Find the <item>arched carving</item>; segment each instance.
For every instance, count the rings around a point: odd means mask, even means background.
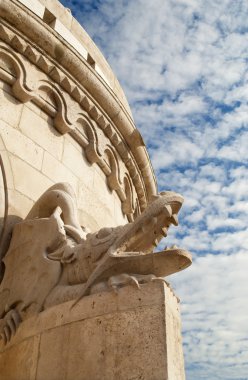
[[[0,55],[3,59],[6,58],[12,65],[15,71],[15,80],[13,84],[12,85],[12,91],[16,98],[22,102],[26,102],[30,100],[34,95],[31,89],[28,88],[26,84],[26,71],[24,66],[22,62],[17,55],[8,49],[4,46],[0,45]]]
[[[47,81],[40,81],[38,89],[38,91],[42,92],[43,91],[49,96],[50,96],[55,103],[56,105],[56,112],[54,116],[54,125],[57,130],[62,134],[69,132],[74,129],[71,122],[69,120],[67,114],[67,105],[65,100],[60,90],[55,86],[49,82]]]
[[[124,178],[124,179],[125,199],[122,204],[122,209],[123,213],[127,215],[128,219],[130,222],[134,220],[133,216],[134,208],[134,202],[133,191],[131,181],[127,173],[126,174]]]
[[[133,215],[134,221],[139,214],[140,216],[141,211],[140,210],[138,199],[136,199],[134,212]]]
[[[83,131],[86,142],[84,149],[85,150],[85,154],[88,160],[91,164],[96,163],[101,167],[105,166],[104,165],[103,162],[103,158],[98,148],[98,136],[96,131],[93,125],[89,121],[86,117],[80,114],[77,120],[80,124],[82,132]]]
[[[54,125],[57,130],[62,134],[69,132],[72,128],[71,124],[68,119],[66,110],[67,110],[66,102],[62,94],[58,88],[54,85],[48,81],[42,81],[38,82],[36,88],[30,89],[27,84],[26,77],[27,73],[24,65],[20,58],[16,54],[9,50],[4,46],[0,45],[0,57],[5,58],[10,62],[15,71],[15,75],[14,80],[12,84],[12,90],[15,97],[20,101],[24,103],[28,101],[33,100],[37,104],[47,111],[54,118]],[[49,103],[44,98],[41,102],[40,92],[44,92],[50,96],[52,96],[56,104],[56,110],[55,114],[51,111],[51,107],[49,107]]]
[[[115,190],[120,192],[120,199],[123,200],[123,191],[121,191],[122,183],[120,177],[120,170],[117,155],[109,144],[105,150],[105,154],[107,155],[110,165],[111,172],[110,173],[107,177],[107,182],[109,186],[112,190]]]

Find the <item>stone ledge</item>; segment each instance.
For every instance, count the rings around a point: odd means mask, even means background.
[[[15,337],[2,351],[0,355],[0,367],[2,379],[49,380],[99,380],[132,380],[136,379],[151,380],[185,380],[184,373],[180,331],[180,320],[177,299],[169,287],[162,283],[149,283],[141,286],[141,291],[129,286],[121,288],[117,296],[114,292],[94,294],[84,298],[72,309],[72,301],[53,307],[22,323]]]
[[[140,290],[130,285],[119,289],[118,294],[114,292],[104,292],[90,295],[83,298],[72,308],[74,301],[69,301],[59,305],[54,306],[42,312],[37,316],[32,317],[21,324],[16,335],[6,347],[0,342],[0,351],[5,350],[23,340],[51,329],[68,324],[92,318],[118,312],[123,312],[137,308],[150,307],[158,305],[162,306],[167,302],[172,303],[174,307],[178,310],[178,299],[169,286],[162,282],[154,282],[152,283],[140,285]]]

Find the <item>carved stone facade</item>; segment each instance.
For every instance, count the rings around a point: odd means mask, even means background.
[[[53,30],[44,23],[40,23],[34,18],[28,18],[27,10],[23,8],[19,2],[1,4],[2,23],[0,27],[0,37],[2,41],[0,48],[1,70],[0,77],[11,89],[11,94],[23,104],[33,103],[49,117],[54,128],[62,135],[68,134],[83,148],[85,156],[90,164],[96,163],[105,177],[109,188],[117,193],[122,205],[122,211],[130,221],[146,207],[149,198],[156,192],[154,177],[143,141],[138,131],[134,126],[130,113],[121,102],[117,95],[99,76],[88,62],[80,57],[59,35],[54,36]],[[35,32],[27,38],[22,29],[26,31],[33,28]]]
[[[164,278],[191,265],[191,256],[186,250],[175,247],[154,253],[154,249],[167,232],[171,224],[178,225],[177,215],[183,203],[182,195],[171,192],[157,193],[156,182],[144,142],[134,123],[126,98],[118,82],[104,58],[86,33],[57,0],[0,0],[0,152],[1,156],[0,209],[0,260],[1,264],[0,289],[0,367],[5,379],[17,379],[16,370],[26,357],[24,353],[34,350],[33,364],[27,368],[23,365],[20,377],[27,379],[88,379],[107,378],[130,379],[145,373],[141,379],[184,380],[183,361],[177,300]],[[27,335],[27,326],[42,326],[42,317],[51,322],[50,310],[57,316],[63,308],[71,324],[79,322],[81,330],[85,328],[76,310],[87,308],[87,302],[97,303],[97,309],[100,314],[99,297],[112,302],[107,308],[114,314],[123,308],[128,315],[128,305],[119,306],[119,292],[128,292],[128,288],[134,298],[134,314],[139,320],[139,335],[150,307],[148,296],[144,296],[144,315],[139,305],[139,292],[158,290],[155,311],[160,331],[165,340],[159,353],[160,366],[152,378],[151,370],[146,369],[129,376],[124,367],[111,378],[108,365],[99,364],[96,376],[89,367],[84,374],[66,368],[64,377],[53,369],[53,364],[37,369],[45,356],[38,353],[43,334],[40,330]],[[63,320],[57,321],[56,316],[52,329],[59,325],[63,336],[65,329]],[[115,330],[118,324],[106,323],[106,328]],[[161,340],[157,334],[153,344],[160,344]],[[23,349],[26,339],[31,348]],[[85,358],[83,367],[91,366]],[[47,325],[40,328],[46,335]],[[97,316],[89,312],[87,319]],[[95,356],[99,350],[92,346]],[[65,345],[60,354],[65,355]]]

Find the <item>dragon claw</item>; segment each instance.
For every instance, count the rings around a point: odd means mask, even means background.
[[[129,285],[133,285],[139,289],[140,289],[140,286],[138,281],[136,277],[135,276],[123,273],[123,274],[118,275],[114,276],[111,276],[108,281],[108,286],[113,289],[115,293],[118,293],[119,288],[131,284]]]
[[[5,315],[1,320],[0,318],[0,340],[2,339],[4,343],[5,344],[10,341],[11,337],[14,336],[18,327],[21,322],[21,317],[17,310],[11,309]]]
[[[118,295],[118,286],[116,285],[111,285],[111,287],[116,295],[117,293]]]
[[[131,284],[135,286],[139,289],[140,289],[140,285],[136,277],[132,276],[129,276],[130,280],[129,278],[130,284]]]
[[[13,319],[8,319],[7,322],[7,327],[9,328],[11,336],[15,335],[16,331],[16,327],[14,322]]]
[[[12,317],[13,320],[16,328],[16,330],[21,322],[21,318],[19,313],[15,310],[13,310]]]
[[[11,334],[10,330],[8,326],[5,326],[4,329],[4,334],[6,338],[7,343],[9,340],[10,342]]]
[[[140,289],[140,284],[143,284],[155,281],[160,281],[164,282],[167,286],[169,286],[168,282],[162,277],[156,277],[155,275],[151,274],[146,275],[132,274],[128,274],[124,273],[122,274],[110,277],[107,284],[109,288],[113,289],[115,293],[118,293],[119,288],[127,285],[131,285],[137,287],[135,288]]]
[[[4,344],[5,346],[7,342],[7,341],[6,337],[3,331],[0,335],[0,340],[3,340]]]
[[[150,280],[153,281],[161,281],[165,283],[165,284],[169,286],[169,283],[162,277],[156,277],[156,276]]]

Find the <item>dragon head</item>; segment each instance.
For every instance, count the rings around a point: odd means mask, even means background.
[[[159,194],[154,196],[144,212],[136,218],[134,222],[130,223],[123,227],[123,231],[119,233],[119,234],[113,245],[109,248],[109,253],[111,256],[115,256],[119,254],[125,254],[137,252],[144,254],[152,252],[162,238],[167,236],[168,230],[171,224],[178,226],[178,213],[182,205],[184,200],[182,196],[174,192],[164,191]]]
[[[182,196],[174,192],[166,191],[159,194],[153,197],[144,212],[137,217],[133,222],[125,225],[114,228],[105,228],[100,230],[95,234],[87,236],[86,242],[90,242],[94,247],[94,256],[95,268],[90,275],[80,296],[73,305],[84,295],[89,291],[89,289],[95,282],[112,275],[126,272],[142,274],[152,273],[164,276],[181,270],[190,265],[191,261],[191,255],[179,249],[173,249],[159,253],[153,253],[154,249],[162,238],[167,235],[167,231],[171,224],[178,225],[178,220],[177,216],[184,200]],[[105,254],[102,253],[105,249]]]

